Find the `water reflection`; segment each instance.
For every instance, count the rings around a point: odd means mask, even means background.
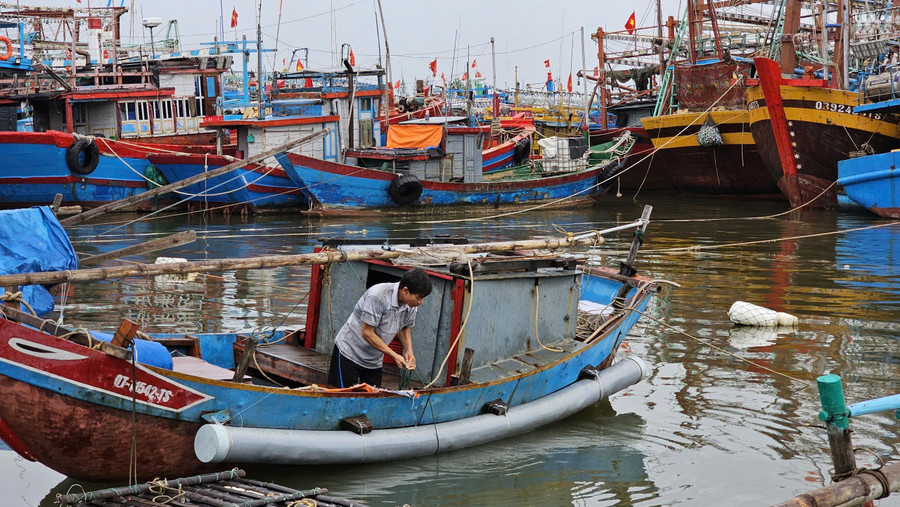
[[[630,351],[653,365],[652,377],[612,399],[612,406],[598,406],[562,423],[518,438],[432,458],[374,466],[292,469],[270,468],[254,472],[255,477],[304,488],[317,485],[376,504],[456,504],[701,505],[714,502],[741,505],[775,503],[822,484],[831,467],[824,431],[817,427],[818,398],[813,380],[825,372],[843,376],[847,400],[855,402],[897,392],[900,387],[900,280],[898,276],[898,226],[855,231],[885,221],[868,215],[818,210],[753,220],[736,219],[776,215],[787,209],[780,203],[654,197],[652,219],[636,267],[646,275],[681,282],[682,288],[664,290],[626,339]],[[72,232],[78,252],[97,253],[191,228],[202,236],[197,242],[158,255],[199,259],[310,252],[319,237],[348,234],[370,238],[401,238],[421,235],[460,234],[474,241],[507,239],[603,228],[637,219],[645,202],[606,198],[596,208],[550,211],[468,222],[403,219],[320,220],[297,217],[177,217],[119,227],[128,217],[116,217],[113,223],[77,226]],[[304,324],[308,267],[218,273],[198,277],[190,283],[166,285],[138,277],[78,286],[66,309],[67,323],[117,325],[120,318],[134,316],[146,330],[224,331]],[[853,420],[854,444],[897,459],[898,426],[891,414],[876,414]],[[738,299],[799,316],[798,328],[759,331],[733,326],[725,312]],[[619,260],[630,245],[631,232],[611,235],[601,248],[607,260]],[[0,471],[17,473],[23,468],[1,451]],[[59,476],[30,470],[33,485]],[[738,247],[669,251],[673,247],[733,245]],[[49,486],[29,491],[35,503],[47,494]],[[131,259],[152,262],[157,253]]]

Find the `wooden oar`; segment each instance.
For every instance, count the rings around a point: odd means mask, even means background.
[[[213,272],[230,270],[268,268],[371,259],[392,259],[413,253],[438,254],[442,252],[465,253],[491,252],[517,250],[554,249],[591,244],[598,240],[598,234],[638,227],[644,223],[640,221],[570,238],[537,239],[462,245],[407,248],[385,250],[380,247],[355,249],[346,251],[340,250],[321,251],[316,253],[220,259],[159,264],[143,264],[62,271],[4,275],[0,276],[0,287],[92,281],[133,276],[152,276],[166,274],[178,274],[194,272]]]
[[[98,264],[107,260],[118,259],[122,257],[164,249],[191,243],[195,241],[197,237],[196,232],[191,230],[183,232],[124,248],[101,254],[85,257],[78,260],[81,267]]]
[[[70,217],[60,220],[60,224],[64,226],[76,225],[96,216],[128,206],[162,194],[183,188],[204,180],[230,172],[249,164],[256,163],[282,152],[287,151],[299,145],[315,140],[328,134],[332,129],[324,129],[312,133],[259,154],[227,165],[223,167],[141,193],[118,201],[112,202]]]

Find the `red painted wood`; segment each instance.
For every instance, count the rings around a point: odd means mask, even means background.
[[[307,309],[307,319],[305,328],[304,347],[312,349],[316,346],[316,341],[322,295],[322,287],[323,267],[319,265],[313,265],[311,268],[310,287],[310,291]],[[317,246],[313,252],[319,252],[323,249]]]
[[[781,81],[781,75],[778,63],[767,58],[757,57],[754,61],[758,69],[760,82],[766,101],[766,106],[768,110],[784,176],[795,179],[797,172],[794,156],[780,89]]]
[[[450,335],[451,345],[459,333],[462,322],[462,314],[465,297],[465,279],[457,279],[451,293],[451,299],[453,303],[453,309],[451,319],[451,337]],[[456,372],[456,367],[459,343],[457,342],[451,351],[448,362],[445,386],[450,386],[452,375]]]

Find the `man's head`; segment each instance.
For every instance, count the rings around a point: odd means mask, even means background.
[[[407,304],[412,307],[419,306],[432,291],[432,283],[429,277],[423,269],[419,268],[415,268],[406,272],[400,280],[398,290],[398,302]]]

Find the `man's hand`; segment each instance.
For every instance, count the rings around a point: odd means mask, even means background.
[[[408,364],[405,358],[399,354],[395,352],[394,352],[392,357],[394,361],[398,366],[399,367],[404,367],[408,369],[410,369],[407,364]]]
[[[404,359],[407,370],[416,370],[416,360],[414,355],[410,349],[404,352],[403,360]]]

